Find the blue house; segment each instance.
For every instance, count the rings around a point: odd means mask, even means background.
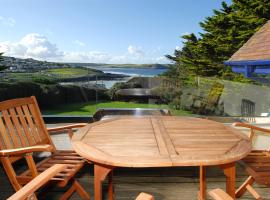
[[[254,73],[255,74],[270,74],[270,19],[266,24],[257,31],[236,53],[235,52],[232,56],[228,61],[224,62],[224,64],[232,67],[233,72],[239,73],[243,73],[245,77],[252,77]]]

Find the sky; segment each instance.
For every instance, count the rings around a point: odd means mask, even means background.
[[[118,63],[120,64],[129,63],[139,64],[146,63],[169,63],[170,61],[166,59],[164,55],[171,54],[177,49],[182,47],[182,42],[181,35],[192,33],[197,33],[202,31],[199,25],[207,16],[211,16],[214,9],[220,9],[222,0],[0,0],[0,52],[4,52],[4,55],[17,57],[60,62]],[[226,0],[229,4],[230,0]]]

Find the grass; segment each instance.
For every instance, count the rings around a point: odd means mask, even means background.
[[[45,78],[50,80],[54,80],[58,81],[62,79],[63,78],[80,77],[88,75],[93,75],[102,73],[101,71],[93,69],[89,69],[80,67],[74,68],[67,67],[65,68],[56,68],[39,71],[31,72],[16,72],[8,73],[8,78],[7,80],[11,79],[17,81],[31,81],[35,79],[40,79]]]
[[[104,102],[94,103],[96,102],[84,103],[68,104],[61,106],[57,106],[57,107],[50,110],[46,110],[42,111],[43,114],[50,115],[93,115],[99,107],[100,108],[155,108],[166,109],[170,109],[173,115],[191,115],[191,113],[187,111],[179,110],[174,110],[169,108],[168,105],[146,104],[129,102],[111,101],[107,101],[109,102]]]
[[[30,81],[34,79],[40,79],[45,78],[51,80],[53,80],[53,78],[45,74],[41,74],[40,72],[27,73],[23,73],[19,72],[18,73],[14,72],[8,74],[8,78],[16,81]]]
[[[76,67],[78,68],[59,68],[49,69],[45,71],[48,73],[48,74],[64,76],[70,77],[71,76],[76,77],[83,76],[91,74],[97,74],[101,72],[99,71],[91,69],[83,68],[82,68]]]

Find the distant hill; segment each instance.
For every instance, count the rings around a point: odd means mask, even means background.
[[[170,68],[171,64],[114,64],[96,63],[64,63],[71,66],[84,67],[93,67],[98,68],[98,67],[102,68],[103,67],[120,68],[146,68],[163,69]]]
[[[45,69],[52,68],[73,67],[91,67],[100,68],[104,67],[121,68],[147,68],[162,69],[169,68],[171,64],[116,64],[96,63],[73,63],[57,62],[53,62],[41,61],[30,58],[25,59],[12,57],[3,56],[3,61],[0,61],[2,65],[6,66],[15,70],[24,69]]]

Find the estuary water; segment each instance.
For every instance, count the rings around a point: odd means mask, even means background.
[[[105,85],[105,87],[109,89],[110,88],[117,82],[125,82],[129,80],[130,78],[135,77],[153,77],[163,73],[167,71],[167,68],[128,68],[120,67],[122,68],[112,67],[100,67],[94,68],[96,67],[92,67],[90,68],[95,69],[103,71],[105,73],[117,74],[121,74],[125,75],[130,76],[130,77],[118,80],[102,81],[101,80],[101,84]]]
[[[95,68],[91,67],[91,68],[103,71],[104,73],[121,74],[127,75],[129,76],[133,76],[152,77],[163,73],[168,70],[166,69],[168,68],[127,68],[121,67],[117,68],[115,67],[111,68],[103,67]]]

